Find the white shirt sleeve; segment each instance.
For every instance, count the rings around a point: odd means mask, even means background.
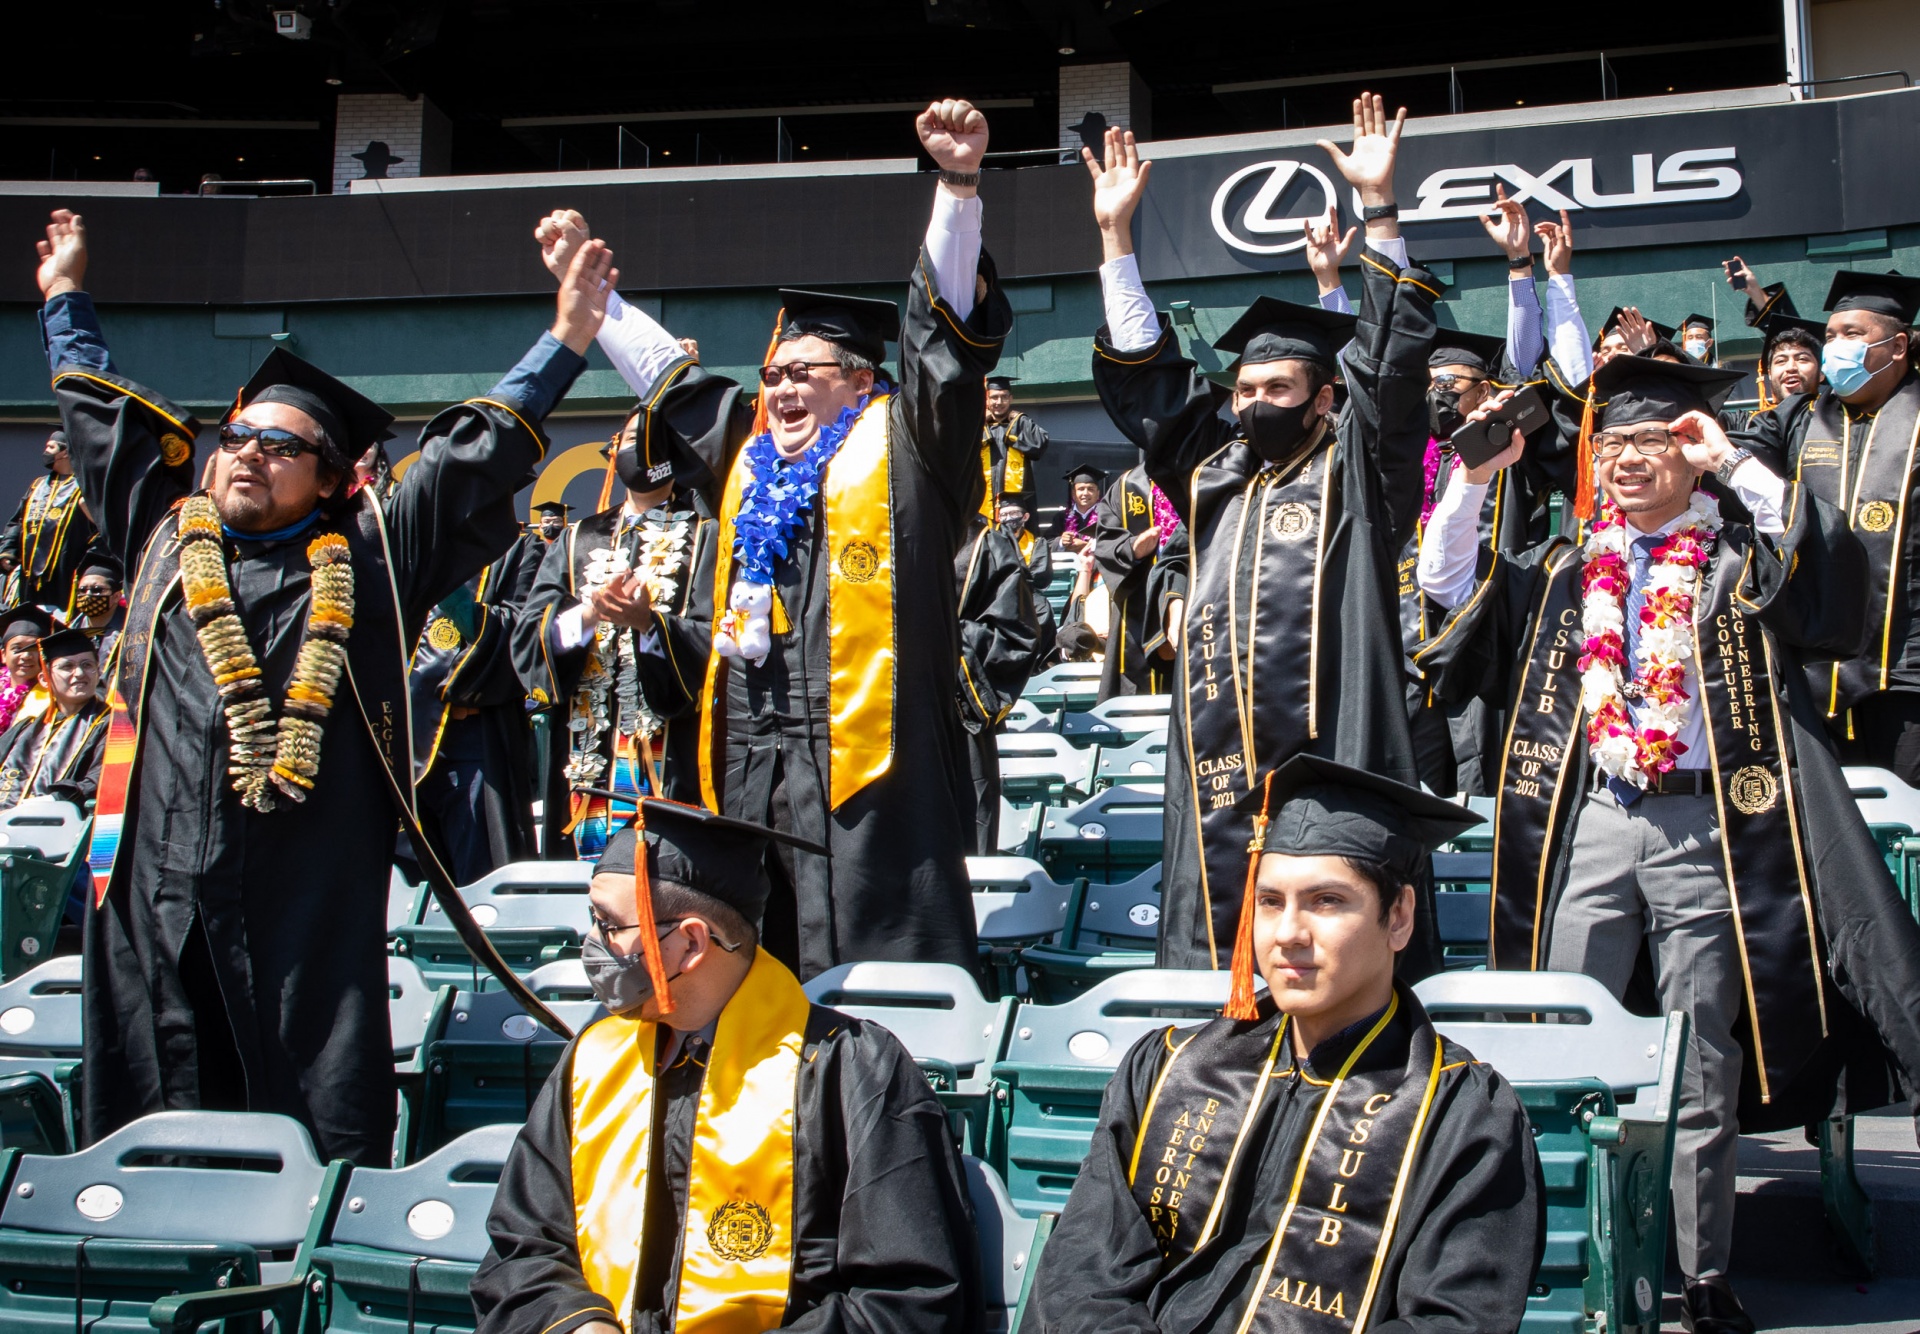
[[[676,339],[642,310],[624,302],[617,292],[610,292],[605,318],[596,336],[597,341],[615,368],[638,397],[647,398],[666,370],[686,355]]]
[[[1409,266],[1408,250],[1404,235],[1377,241],[1369,237],[1366,242],[1367,246],[1393,261],[1397,267],[1403,269]]]
[[[559,653],[568,653],[584,647],[593,637],[593,630],[585,624],[582,604],[577,603],[556,614],[549,626],[550,648]]]
[[[964,322],[974,310],[976,282],[981,246],[982,203],[978,196],[962,199],[943,190],[937,190],[925,242],[941,297]]]
[[[1152,346],[1160,337],[1160,327],[1153,304],[1144,290],[1135,256],[1130,254],[1102,264],[1100,273],[1109,339],[1115,350],[1124,353],[1142,351]]]
[[[1523,381],[1533,375],[1546,351],[1545,338],[1542,329],[1542,314],[1534,281],[1530,275],[1523,274],[1510,277],[1507,337],[1506,345],[1508,358]]]
[[[1416,580],[1424,594],[1448,609],[1459,605],[1471,596],[1476,580],[1479,540],[1478,522],[1488,484],[1468,483],[1465,468],[1456,468],[1450,475],[1446,489],[1434,509],[1423,534],[1416,570]]]
[[[1548,280],[1548,313],[1550,352],[1570,385],[1582,384],[1592,373],[1593,367],[1591,340],[1577,303],[1574,280],[1570,275],[1551,275]]]
[[[1776,536],[1784,532],[1782,511],[1785,482],[1756,458],[1749,458],[1736,467],[1729,480],[1731,489],[1753,516],[1755,527],[1762,533]]]
[[[1349,296],[1343,286],[1323,294],[1319,298],[1319,303],[1322,308],[1333,313],[1352,314],[1352,308]]]

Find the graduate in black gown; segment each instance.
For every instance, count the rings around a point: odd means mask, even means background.
[[[50,433],[43,452],[49,473],[33,482],[0,537],[0,559],[10,571],[17,571],[17,592],[12,601],[46,606],[65,619],[71,619],[77,574],[95,539],[96,529],[74,476],[67,432],[57,429]]]
[[[1170,664],[1144,648],[1149,602],[1147,587],[1161,549],[1163,534],[1155,522],[1152,485],[1144,465],[1138,465],[1114,478],[1099,503],[1092,554],[1109,594],[1109,615],[1099,696],[1102,700],[1118,695],[1165,693],[1169,688]]]
[[[1393,978],[1395,955],[1414,935],[1414,886],[1431,848],[1478,822],[1478,816],[1412,788],[1304,754],[1270,774],[1272,823],[1259,822],[1234,949],[1232,998],[1225,1017],[1198,1028],[1152,1031],[1132,1046],[1107,1088],[1090,1152],[1040,1260],[1021,1334],[1214,1334],[1224,1330],[1515,1331],[1545,1244],[1545,1196],[1529,1124],[1517,1096],[1498,1074],[1435,1032],[1416,996]],[[1268,985],[1256,1000],[1255,973]]]
[[[118,561],[96,548],[84,560],[77,576],[72,625],[87,634],[96,646],[104,697],[106,680],[116,669],[118,645],[125,628],[125,607],[122,595],[123,571]]]
[[[954,562],[959,591],[960,655],[956,689],[961,719],[968,735],[968,775],[964,785],[957,781],[955,787],[971,797],[963,811],[975,833],[968,851],[982,855],[997,855],[1001,789],[997,745],[1001,725],[1052,644],[1051,610],[1033,586],[1026,562],[1004,527],[977,518],[973,537]]]
[[[1050,439],[1047,432],[1035,419],[1014,407],[1011,386],[1019,377],[998,374],[987,377],[986,408],[981,447],[981,462],[984,490],[981,513],[991,519],[1001,499],[1017,500],[1030,514],[1038,504],[1035,468]]]
[[[92,1142],[136,1117],[165,1109],[230,1109],[285,1113],[308,1128],[322,1157],[389,1163],[395,1115],[384,921],[398,807],[413,779],[406,685],[407,656],[434,606],[512,544],[519,530],[512,497],[547,448],[538,426],[581,370],[611,279],[610,254],[597,242],[582,249],[553,326],[490,394],[443,410],[421,432],[419,458],[385,503],[342,491],[355,458],[388,430],[389,414],[317,368],[275,348],[243,391],[206,472],[208,491],[198,492],[189,415],[116,369],[83,281],[87,249],[79,218],[59,210],[41,248],[42,328],[78,477],[112,553],[136,571],[117,691],[140,743],[128,771],[111,738],[94,838],[117,820],[118,848],[85,932],[84,1140]]]
[[[1145,452],[1145,469],[1189,528],[1191,570],[1167,764],[1163,907],[1156,958],[1162,967],[1219,968],[1227,962],[1253,817],[1255,777],[1297,752],[1309,751],[1412,784],[1416,775],[1407,719],[1404,656],[1394,581],[1395,555],[1417,520],[1427,428],[1426,393],[1438,282],[1408,262],[1392,209],[1393,169],[1401,121],[1388,121],[1379,97],[1355,102],[1353,151],[1333,158],[1371,208],[1358,317],[1261,297],[1215,346],[1235,356],[1231,392],[1203,376],[1143,290],[1127,229],[1146,177],[1130,138],[1110,133],[1104,170],[1087,155],[1106,257],[1101,271],[1108,323],[1096,338],[1092,377],[1113,422]],[[1337,350],[1348,397],[1332,426]]]
[[[100,664],[92,639],[79,629],[67,628],[41,639],[42,678],[51,696],[51,706],[43,713],[19,719],[0,736],[0,810],[9,809],[30,797],[53,795],[83,808],[94,799],[105,747],[109,709],[96,692]]]
[[[945,1114],[911,1057],[883,1026],[810,1004],[793,974],[758,945],[757,927],[770,891],[762,861],[770,831],[647,798],[642,837],[628,824],[608,844],[591,881],[594,927],[584,952],[590,983],[611,1014],[581,1032],[557,1064],[506,1161],[487,1223],[493,1246],[472,1283],[479,1334],[616,1334],[617,1328],[660,1334],[681,1326],[741,1334],[781,1328],[825,1334],[976,1334],[983,1322],[971,1209]]]

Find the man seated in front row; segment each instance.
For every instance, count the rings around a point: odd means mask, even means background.
[[[1091,1150],[1041,1260],[1022,1334],[1381,1329],[1517,1330],[1544,1244],[1544,1198],[1530,1128],[1518,1098],[1497,1074],[1436,1033],[1416,997],[1392,979],[1394,957],[1414,932],[1414,880],[1430,849],[1479,820],[1458,806],[1363,771],[1302,754],[1274,771],[1256,829],[1226,1017],[1196,1029],[1153,1032],[1135,1044],[1108,1087]],[[1256,969],[1269,991],[1254,999]]]
[[[969,1199],[943,1111],[911,1057],[883,1027],[810,1004],[793,974],[756,944],[769,889],[763,864],[767,838],[790,837],[691,807],[645,798],[640,819],[611,838],[590,882],[594,924],[583,954],[594,992],[611,1013],[578,1035],[550,1078],[505,1164],[488,1225],[494,1246],[472,1284],[480,1334],[703,1330],[713,1334],[751,1334],[775,1328],[888,1330],[889,1334],[975,1334],[983,1321]]]

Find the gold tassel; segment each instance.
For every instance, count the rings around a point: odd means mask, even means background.
[[[657,1015],[662,1018],[671,1015],[675,1008],[665,973],[651,900],[647,845],[645,841],[645,801],[637,800],[634,820],[637,842],[635,853],[635,920],[639,927],[644,961],[656,1000]]]
[[[755,415],[752,430],[752,436],[757,436],[767,431],[769,426],[769,416],[767,406],[767,387],[762,383],[756,402]],[[780,335],[784,325],[785,312],[783,307],[777,314],[766,352],[763,358],[762,366],[769,365],[780,341]]]
[[[1227,1019],[1250,1020],[1258,1017],[1253,982],[1254,968],[1253,924],[1256,911],[1255,896],[1257,873],[1269,823],[1272,770],[1264,778],[1261,810],[1255,818],[1253,836],[1249,844],[1249,861],[1240,916],[1231,964],[1231,981],[1229,997],[1223,1013]]]
[[[1587,395],[1583,406],[1579,436],[1577,441],[1575,514],[1582,522],[1591,522],[1595,516],[1595,484],[1592,440],[1595,410],[1595,389],[1589,378]]]

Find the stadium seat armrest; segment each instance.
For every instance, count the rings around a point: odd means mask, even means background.
[[[251,1314],[276,1313],[281,1329],[292,1328],[298,1324],[298,1310],[306,1295],[307,1278],[303,1276],[283,1282],[193,1293],[162,1298],[149,1308],[148,1320],[156,1329],[179,1334],[187,1334],[213,1322]]]

